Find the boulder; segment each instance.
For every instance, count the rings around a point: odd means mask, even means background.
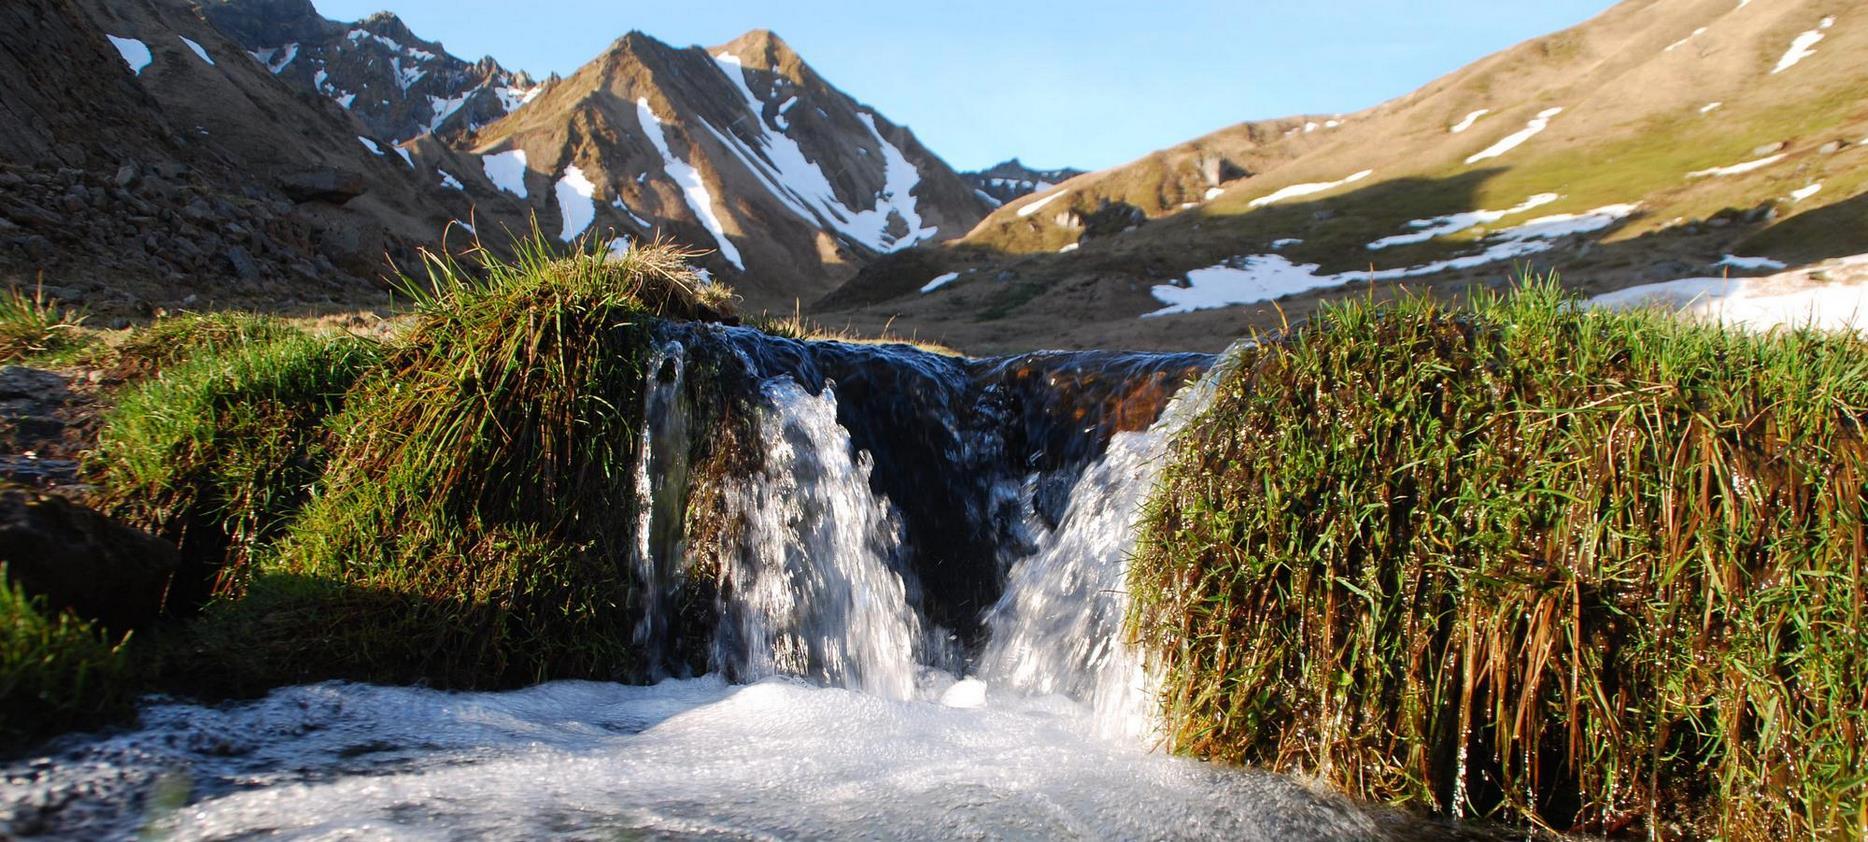
[[[279,189],[296,202],[322,202],[338,205],[344,204],[367,191],[367,182],[361,174],[330,168],[319,168],[286,174],[279,179]]]
[[[166,613],[172,588],[184,566],[174,546],[62,497],[15,489],[0,490],[0,565],[4,565],[8,581],[34,596],[43,597],[54,611],[68,609],[118,632],[144,626]]]

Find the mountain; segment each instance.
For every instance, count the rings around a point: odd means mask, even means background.
[[[565,239],[589,232],[638,238],[662,235],[715,252],[701,260],[707,270],[730,281],[751,307],[790,308],[825,294],[874,257],[921,243],[960,236],[984,216],[989,207],[963,179],[903,128],[833,87],[773,32],[755,31],[716,48],[675,48],[635,31],[521,109],[479,131],[467,152],[481,162],[458,160],[454,174],[472,189],[502,191],[531,203],[547,233]],[[423,141],[416,147],[443,157],[439,142]]]
[[[452,138],[467,134],[510,113],[539,93],[543,87],[525,73],[508,71],[490,56],[471,63],[449,54],[441,44],[419,38],[394,14],[383,11],[350,25],[322,18],[308,0],[209,0],[200,7],[209,21],[237,42],[278,77],[298,88],[324,95],[356,115],[372,135],[398,143],[429,133]]]
[[[1577,27],[1520,44],[1364,112],[1245,123],[1007,204],[957,242],[879,261],[816,308],[823,321],[874,330],[885,324],[974,351],[1047,344],[1217,348],[1244,332],[1277,328],[1342,295],[1387,295],[1404,286],[1455,297],[1503,285],[1518,266],[1561,270],[1566,283],[1587,294],[1680,277],[1760,272],[1868,250],[1868,115],[1861,96],[1868,84],[1868,14],[1834,0],[1627,0]]]
[[[435,184],[333,102],[293,90],[183,2],[172,0],[18,0],[7,5],[0,33],[0,66],[10,83],[0,90],[0,184],[0,272],[14,285],[43,281],[59,298],[88,306],[100,315],[141,314],[174,307],[239,306],[285,309],[376,300],[393,262],[413,261],[417,247],[432,243],[451,219],[471,214],[473,203]]]
[[[1046,191],[1057,184],[1084,173],[1080,170],[1065,168],[1046,170],[1039,170],[1028,167],[1014,158],[983,170],[959,173],[963,178],[995,208],[1034,192]]]
[[[788,309],[826,294],[876,257],[914,245],[958,237],[981,221],[991,206],[907,130],[834,88],[773,33],[758,31],[716,48],[675,48],[632,32],[568,78],[537,84],[491,59],[463,62],[384,12],[350,25],[326,20],[305,0],[22,0],[8,6],[0,43],[0,67],[13,82],[0,93],[0,280],[29,287],[41,276],[56,297],[113,318],[181,307],[237,306],[273,309],[384,304],[384,279],[415,262],[420,249],[481,243],[497,252],[533,230],[560,241],[670,238],[706,251],[695,264],[732,283],[749,308]]]

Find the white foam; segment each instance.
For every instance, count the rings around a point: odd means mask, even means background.
[[[1177,829],[1196,836],[1237,840],[1378,838],[1384,832],[1373,817],[1296,779],[1147,752],[1143,744],[1098,739],[1086,708],[1056,697],[1026,698],[955,684],[956,701],[980,700],[979,707],[945,706],[933,700],[894,701],[779,678],[741,687],[707,677],[642,686],[560,681],[504,693],[459,693],[332,683],[280,690],[259,701],[216,708],[164,703],[144,708],[140,730],[90,741],[41,771],[22,762],[6,766],[13,802],[63,804],[57,818],[85,824],[50,827],[51,835],[72,838],[504,839],[575,838],[1156,838]],[[157,794],[180,790],[188,803],[165,808]]]
[[[1248,207],[1257,208],[1288,199],[1321,193],[1363,180],[1373,174],[1373,170],[1363,170],[1341,179],[1330,182],[1297,184],[1286,187],[1267,195],[1251,201]]]
[[[715,239],[721,256],[740,270],[746,269],[737,248],[727,236],[720,218],[716,215],[711,194],[700,174],[693,166],[675,156],[668,145],[661,120],[644,97],[637,100],[638,116],[645,135],[660,153],[664,163],[664,170],[680,188],[687,204],[696,217]]]
[[[588,229],[595,219],[596,207],[594,198],[595,186],[576,165],[568,165],[555,186],[555,195],[561,214],[561,225],[560,240],[568,244]]]
[[[153,61],[152,53],[145,43],[133,38],[121,37],[109,34],[105,35],[117,50],[134,75],[140,75]]]
[[[198,57],[202,61],[211,66],[215,66],[215,62],[209,55],[202,45],[195,41],[185,36],[177,36],[184,43],[186,47]]]
[[[1479,161],[1498,157],[1516,148],[1548,128],[1550,120],[1564,111],[1560,106],[1544,110],[1528,122],[1524,128],[1500,140],[1486,149],[1467,158],[1465,162],[1470,165]]]

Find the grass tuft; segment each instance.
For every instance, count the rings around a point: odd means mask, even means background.
[[[129,668],[122,641],[112,642],[94,625],[70,613],[48,611],[43,600],[31,598],[9,580],[0,565],[0,749],[11,748],[50,734],[98,725],[123,715],[130,709],[133,683],[126,678]]]
[[[1646,312],[1600,313],[1565,300],[1551,279],[1455,312],[1424,298],[1330,306],[1292,337],[1238,352],[1210,407],[1181,434],[1144,519],[1132,576],[1137,636],[1163,667],[1167,740],[1180,752],[1313,774],[1354,795],[1454,815],[1491,815],[1555,829],[1750,838],[1857,836],[1868,830],[1868,653],[1865,645],[1868,346],[1854,335],[1730,333]]]
[[[30,295],[18,288],[10,288],[0,295],[0,363],[16,362],[30,358],[67,351],[77,347],[85,342],[82,324],[86,317],[82,310],[66,307],[46,298],[41,286]]]

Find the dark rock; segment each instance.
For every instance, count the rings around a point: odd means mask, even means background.
[[[361,174],[329,168],[321,168],[286,175],[280,178],[279,184],[281,191],[296,202],[323,202],[339,205],[344,204],[367,191],[367,182]]]
[[[146,625],[165,613],[170,592],[184,566],[177,550],[166,542],[61,497],[8,488],[0,492],[0,562],[5,565],[7,579],[31,595],[44,597],[53,610],[69,609],[119,632]]]
[[[244,247],[236,245],[228,248],[224,254],[225,259],[237,277],[246,281],[250,281],[260,277],[261,269],[259,265]]]
[[[133,163],[124,163],[118,170],[113,180],[115,185],[121,188],[126,188],[134,184],[140,174],[138,167]]]

